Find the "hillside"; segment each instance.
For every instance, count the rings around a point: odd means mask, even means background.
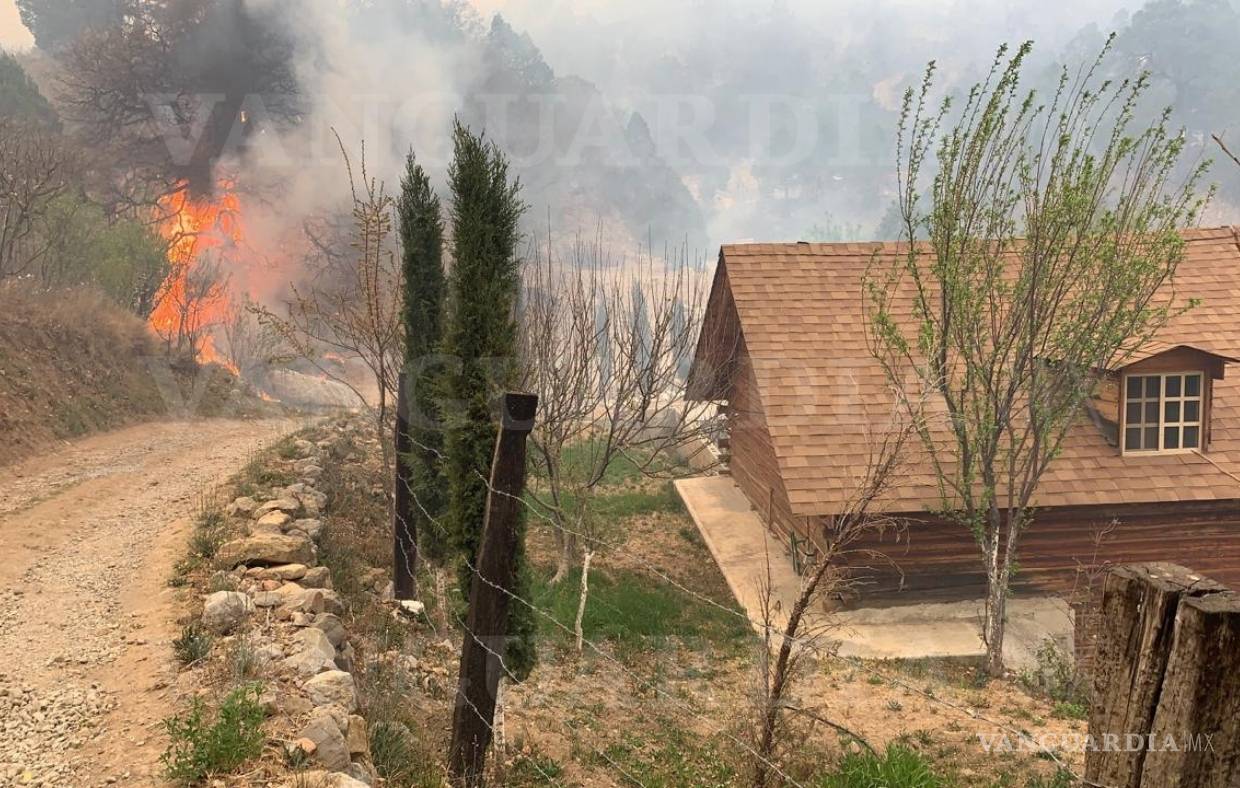
[[[180,397],[180,388],[161,391],[151,361],[158,358],[154,341],[142,320],[111,305],[103,298],[87,291],[38,294],[11,287],[0,288],[0,465],[8,464],[52,443],[152,418],[195,402],[195,397]],[[232,377],[221,370],[213,370],[204,382],[196,411],[203,416],[221,413],[232,389]]]

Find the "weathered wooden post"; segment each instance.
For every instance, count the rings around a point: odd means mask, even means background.
[[[1174,634],[1176,615],[1182,600],[1223,590],[1222,586],[1186,568],[1172,564],[1149,564],[1116,568],[1105,579],[1099,618],[1101,629],[1094,663],[1093,692],[1088,732],[1096,746],[1086,754],[1086,779],[1094,783],[1117,788],[1140,788],[1147,747],[1140,745],[1151,730],[1168,666]]]
[[[511,602],[510,593],[516,586],[516,566],[518,526],[526,473],[526,440],[532,429],[538,401],[536,395],[511,393],[504,396],[500,430],[495,449],[482,539],[475,565],[461,658],[449,764],[452,775],[457,782],[471,788],[482,784],[487,750],[490,744],[498,691],[503,672],[501,660],[506,649],[508,610]]]
[[[1232,788],[1240,784],[1240,593],[1222,593],[1183,599],[1179,608],[1167,670],[1149,737],[1149,749],[1142,770],[1142,788],[1182,786],[1197,788]]]
[[[414,505],[412,470],[407,458],[413,448],[409,428],[408,374],[403,371],[399,378],[394,436],[395,462],[393,534],[394,538],[394,557],[393,578],[394,598],[399,601],[416,599],[416,567],[418,554],[416,521],[414,517]]]

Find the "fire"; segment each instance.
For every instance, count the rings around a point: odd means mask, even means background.
[[[173,352],[193,358],[200,363],[216,363],[237,371],[216,348],[213,332],[225,320],[230,308],[228,269],[243,245],[245,234],[242,226],[240,202],[231,182],[222,181],[214,199],[194,198],[185,183],[159,202],[159,233],[169,243],[167,255],[171,270],[161,287],[148,323]]]

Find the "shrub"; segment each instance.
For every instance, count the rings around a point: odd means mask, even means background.
[[[941,788],[947,784],[937,776],[924,756],[902,745],[892,744],[882,756],[872,753],[850,754],[841,761],[837,772],[824,778],[819,784],[820,788]]]
[[[184,627],[180,636],[173,640],[172,644],[175,655],[180,663],[187,666],[198,662],[206,658],[212,647],[213,639],[201,626],[197,621]]]
[[[171,742],[160,759],[168,779],[183,783],[193,783],[210,775],[230,772],[261,753],[264,741],[261,726],[265,716],[260,701],[261,687],[256,684],[234,689],[222,703],[213,721],[208,721],[205,704],[196,698],[191,709],[184,715],[178,715],[164,720],[164,726]]]
[[[393,721],[386,721],[373,726],[370,735],[371,759],[378,775],[394,788],[438,788],[442,785],[443,777],[432,753],[415,737],[404,723]]]
[[[1032,693],[1042,695],[1057,702],[1080,706],[1088,706],[1084,683],[1077,674],[1071,658],[1063,653],[1053,638],[1046,638],[1037,652],[1037,669],[1023,672],[1020,679],[1025,688]]]

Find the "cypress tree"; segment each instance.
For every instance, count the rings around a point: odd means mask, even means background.
[[[526,208],[520,197],[520,182],[509,178],[508,163],[501,150],[458,122],[454,125],[454,160],[450,168],[453,265],[449,279],[451,308],[444,345],[457,367],[447,376],[448,420],[446,455],[449,499],[448,519],[461,565],[461,590],[468,597],[486,511],[489,479],[498,423],[492,404],[496,395],[515,383],[518,369],[518,331],[516,317],[521,272],[516,248],[520,240],[519,221]],[[509,607],[508,645],[505,664],[518,680],[525,678],[535,663],[532,610],[518,601]],[[524,532],[516,559],[519,566],[519,587],[512,591],[523,599],[529,599],[529,582],[524,557]]]
[[[406,398],[404,417],[399,423],[406,433],[398,434],[397,481],[396,557],[398,562],[421,545],[421,556],[441,566],[449,553],[448,538],[442,518],[447,505],[441,459],[443,442],[439,404],[440,385],[430,358],[439,351],[443,337],[445,282],[443,259],[443,223],[440,203],[424,170],[409,153],[396,207],[402,250],[403,303],[402,309],[405,343],[403,382]]]

